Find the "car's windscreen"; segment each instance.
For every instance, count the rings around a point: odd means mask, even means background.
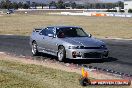
[[[57,36],[62,38],[65,37],[88,37],[88,35],[84,32],[82,28],[75,28],[68,27],[64,28],[60,28],[56,30],[57,34]]]

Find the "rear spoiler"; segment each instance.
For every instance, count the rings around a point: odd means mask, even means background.
[[[43,29],[34,29],[33,32],[39,32]]]

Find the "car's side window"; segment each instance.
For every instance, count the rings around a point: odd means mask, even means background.
[[[43,29],[40,33],[41,35],[48,36],[48,34],[54,34],[53,29],[55,28],[51,27],[50,27]]]
[[[47,28],[43,29],[40,33],[41,35],[45,35],[46,37],[46,32]]]
[[[55,28],[51,27],[48,27],[46,32],[47,36],[49,34],[54,34],[53,29]]]

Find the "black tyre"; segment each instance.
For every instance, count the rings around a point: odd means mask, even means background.
[[[33,56],[35,56],[39,55],[38,49],[37,48],[37,44],[35,40],[32,44],[32,52]]]
[[[64,47],[65,46],[59,46],[59,47],[57,55],[59,61],[61,62],[66,60],[66,51]]]

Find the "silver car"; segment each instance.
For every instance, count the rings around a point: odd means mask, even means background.
[[[35,56],[39,54],[39,52],[44,53],[46,53],[52,55],[57,56],[59,61],[64,61],[68,58],[69,59],[100,59],[107,58],[108,56],[108,49],[106,47],[105,43],[92,37],[91,34],[87,34],[81,27],[69,26],[49,26],[51,27],[41,28],[35,28],[32,33],[30,39],[30,44],[32,48],[32,54]]]

